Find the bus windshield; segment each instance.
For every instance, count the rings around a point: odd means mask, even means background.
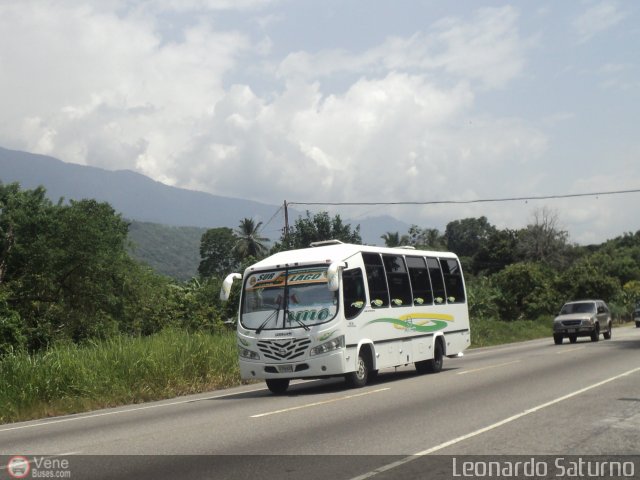
[[[327,266],[283,269],[257,272],[248,276],[245,283],[240,321],[245,328],[260,330],[264,329],[271,330],[275,329],[306,328],[310,326],[328,322],[336,316],[338,308],[338,297],[337,292],[332,292],[328,289],[327,280]]]

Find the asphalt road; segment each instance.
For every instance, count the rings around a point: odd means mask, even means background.
[[[0,425],[0,458],[4,466],[12,456],[22,455],[30,462],[31,474],[45,471],[48,464],[54,472],[70,471],[69,478],[297,478],[426,478],[425,472],[451,468],[451,458],[478,455],[566,456],[571,455],[640,455],[640,328],[614,328],[612,340],[593,342],[585,338],[574,344],[553,345],[553,338],[467,351],[461,359],[445,359],[444,371],[435,375],[418,375],[411,366],[381,372],[378,381],[364,388],[349,391],[339,379],[294,382],[286,396],[274,396],[259,384],[169,400],[24,423]],[[640,476],[640,458],[635,458],[635,474]]]

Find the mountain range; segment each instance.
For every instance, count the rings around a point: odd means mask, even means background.
[[[212,228],[225,226],[235,229],[242,218],[253,218],[267,224],[282,207],[239,198],[226,197],[166,185],[141,174],[128,170],[112,171],[96,167],[67,163],[53,157],[8,149],[0,147],[0,180],[4,183],[18,182],[23,188],[28,189],[44,186],[50,199],[57,202],[62,196],[65,200],[91,198],[109,203],[127,219],[178,227],[189,227]],[[369,244],[382,244],[381,235],[387,232],[408,232],[409,225],[389,216],[375,216],[354,221],[342,219],[353,226],[360,225],[362,240]],[[270,230],[278,232],[284,225],[283,215],[279,213],[280,218],[273,218]],[[302,214],[289,208],[290,225]],[[271,241],[279,239],[278,233],[274,236]]]

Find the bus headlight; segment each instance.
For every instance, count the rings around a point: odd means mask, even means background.
[[[345,340],[344,335],[333,339],[327,342],[321,344],[315,347],[310,350],[310,356],[313,356],[322,354],[342,348],[345,346]]]
[[[260,357],[258,353],[240,346],[238,346],[239,350],[239,353],[240,357],[252,360],[260,360]]]

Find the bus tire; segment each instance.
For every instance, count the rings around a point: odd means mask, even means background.
[[[443,366],[444,353],[441,340],[436,340],[434,348],[434,355],[433,359],[427,361],[426,366],[426,372],[431,373],[437,373],[441,371]]]
[[[424,360],[422,361],[418,361],[414,363],[416,371],[420,374],[423,374],[428,372],[428,366],[429,360]]]
[[[347,384],[350,388],[359,388],[364,387],[367,383],[370,369],[367,360],[362,353],[359,353],[358,358],[356,371],[345,374],[345,380]]]
[[[273,393],[278,395],[283,394],[287,391],[290,381],[289,379],[265,379],[266,383],[269,390]]]

